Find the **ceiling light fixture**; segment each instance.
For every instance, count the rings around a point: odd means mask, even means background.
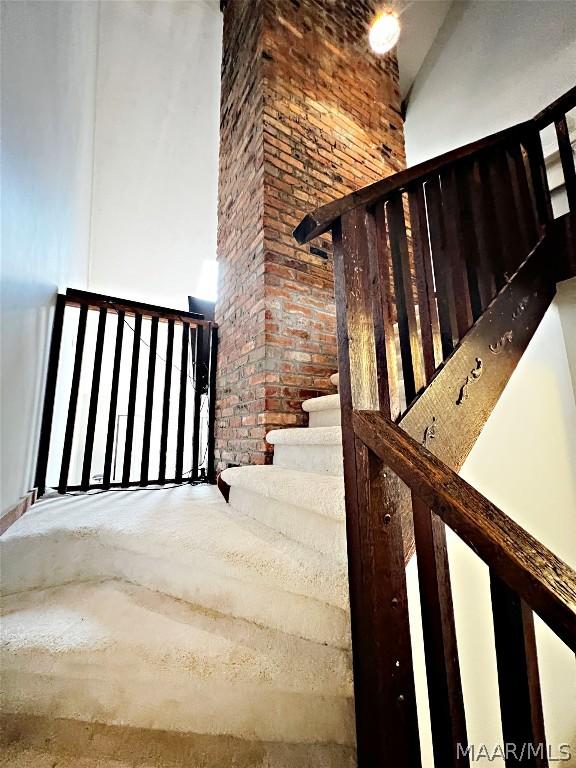
[[[370,29],[369,36],[370,47],[375,54],[382,55],[388,53],[397,44],[400,34],[400,23],[397,15],[391,11],[386,11],[377,15]]]

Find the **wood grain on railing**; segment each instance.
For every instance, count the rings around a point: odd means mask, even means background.
[[[420,486],[413,483],[412,468],[397,469],[404,457],[378,451],[366,434],[351,429],[365,408],[396,423],[438,457],[437,472],[459,469],[554,296],[556,280],[576,272],[576,246],[568,259],[554,253],[554,243],[576,243],[576,228],[571,221],[556,233],[539,130],[549,124],[556,125],[570,206],[575,195],[573,158],[564,115],[576,102],[575,88],[547,111],[524,123],[421,164],[325,205],[307,216],[293,233],[300,244],[332,229],[339,357],[358,757],[361,768],[390,762],[399,767],[419,764],[419,747],[405,716],[413,708],[413,680],[405,603],[406,586],[399,555],[407,562],[416,546],[421,574],[421,600],[435,761],[437,765],[456,766],[467,763],[455,749],[466,737],[443,519],[450,524],[490,563],[494,574],[494,619],[500,680],[517,686],[523,701],[514,713],[506,696],[500,697],[505,740],[537,744],[543,740],[537,668],[531,613],[515,596],[516,591],[570,642],[574,644],[573,616],[566,608],[568,598],[554,581],[554,559],[539,582],[534,563],[513,562],[514,536],[521,554],[529,544],[520,528],[497,530],[505,517],[479,495],[473,502],[488,505],[485,524],[474,526],[474,515],[456,514],[444,496],[434,496],[422,475]],[[516,658],[505,638],[508,628],[515,638]],[[389,669],[389,652],[400,662],[396,669]],[[370,425],[358,422],[357,429],[366,431]]]
[[[414,681],[409,629],[400,496],[407,496],[401,482],[354,436],[351,421],[352,407],[391,409],[387,396],[381,397],[378,380],[386,377],[386,342],[380,335],[376,356],[377,332],[372,318],[373,306],[380,306],[387,279],[373,292],[370,288],[376,269],[386,270],[387,248],[382,228],[376,233],[378,219],[358,209],[345,213],[333,233],[335,289],[341,389],[344,478],[347,510],[346,519],[352,632],[354,637],[353,657],[358,759],[360,765],[418,765],[420,757]],[[378,317],[388,311],[385,305]],[[388,631],[393,623],[395,632]]]
[[[571,142],[565,115],[556,120],[555,125],[556,133],[558,141],[560,158],[564,175],[565,185],[570,212],[576,213],[576,173],[574,159],[574,153]]]
[[[352,419],[355,435],[390,467],[411,489],[424,502],[484,560],[494,573],[522,598],[572,650],[576,651],[576,572],[460,477],[423,446],[419,444],[381,413],[376,411],[354,411]]]
[[[555,286],[552,274],[552,251],[547,242],[541,241],[460,342],[449,358],[440,366],[425,390],[409,406],[398,421],[400,426],[419,442],[424,442],[432,452],[454,470],[459,469],[475,442],[555,294]]]
[[[417,290],[420,332],[425,378],[426,384],[431,379],[437,366],[442,358],[440,347],[440,332],[434,285],[433,268],[431,259],[425,198],[423,185],[419,184],[409,188],[408,192],[414,265]]]
[[[540,131],[576,107],[576,86],[574,86],[537,114],[532,120]]]
[[[432,159],[426,161],[349,194],[342,198],[324,205],[305,217],[294,231],[294,236],[299,243],[303,244],[326,232],[342,214],[359,206],[367,207],[380,201],[393,192],[405,190],[412,182],[423,181],[443,168],[480,151],[499,144],[503,141],[520,137],[526,129],[532,128],[532,121],[527,121],[457,149],[452,150]]]
[[[412,504],[414,519],[414,532],[418,571],[418,580],[421,597],[421,610],[430,715],[433,738],[435,764],[444,768],[462,768],[470,763],[461,751],[466,750],[467,740],[465,711],[461,683],[445,528],[444,524],[419,497],[412,495]]]
[[[546,742],[533,613],[524,600],[501,579],[491,571],[490,582],[501,717],[504,744],[544,746]],[[547,754],[543,750],[526,756],[520,763],[528,768],[545,768],[548,764]]]
[[[294,236],[299,243],[303,244],[328,231],[343,213],[359,206],[368,207],[384,200],[392,193],[404,191],[414,182],[424,182],[433,176],[465,159],[469,159],[495,147],[504,147],[531,141],[533,158],[529,160],[530,164],[538,152],[537,145],[541,147],[537,132],[555,122],[557,130],[564,134],[562,122],[568,112],[576,107],[576,87],[570,90],[533,118],[456,149],[452,150],[353,192],[339,199],[322,206],[306,216],[294,230]],[[541,212],[540,222],[544,221],[546,216],[551,219],[551,208],[540,199],[537,203]],[[544,168],[543,157],[535,157],[536,164]],[[564,148],[565,157],[568,161],[567,152]],[[570,182],[571,190],[574,185]]]

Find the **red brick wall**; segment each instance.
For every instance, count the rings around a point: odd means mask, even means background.
[[[229,463],[265,463],[271,455],[263,437],[270,428],[305,424],[300,405],[305,398],[331,391],[328,376],[337,369],[330,237],[323,237],[311,246],[298,247],[291,232],[303,216],[312,209],[403,168],[405,161],[396,57],[377,58],[368,49],[367,32],[376,4],[363,0],[229,0],[225,11],[222,86],[218,256],[220,268],[217,319],[220,325],[217,418],[217,460],[222,467]]]

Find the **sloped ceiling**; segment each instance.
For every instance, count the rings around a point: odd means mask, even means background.
[[[400,88],[402,99],[406,99],[412,85],[441,27],[454,0],[414,0],[413,2],[404,4],[404,11],[400,7],[401,34],[397,49],[400,79]]]

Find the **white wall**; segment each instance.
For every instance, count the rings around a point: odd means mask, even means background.
[[[54,294],[68,286],[85,287],[88,273],[90,204],[93,140],[98,4],[93,2],[5,2],[2,9],[2,302],[1,403],[2,409],[1,510],[13,503],[32,486],[39,418]]]
[[[411,165],[482,137],[529,118],[574,85],[576,69],[576,3],[563,0],[478,0],[471,2],[455,1],[415,81],[408,103],[405,130],[407,161]]]
[[[557,303],[559,309],[563,332],[566,343],[566,348],[572,380],[572,386],[576,393],[576,279],[572,279],[564,281],[558,285]]]
[[[220,74],[222,17],[216,0],[192,0],[188,2],[106,2],[102,4],[100,34],[95,143],[94,205],[93,209],[90,287],[94,291],[187,309],[187,294],[199,295],[204,287],[199,285],[204,260],[216,260]]]
[[[560,300],[555,298],[459,474],[575,569],[576,565],[576,408],[559,313]],[[447,534],[459,655],[469,743],[478,748],[485,743],[490,751],[504,742],[501,730],[488,568],[452,531]],[[560,743],[572,744],[572,760],[561,763],[568,768],[576,765],[576,670],[573,653],[536,617],[536,631],[547,741],[557,755]],[[424,768],[433,768],[433,758],[426,687],[416,563],[412,560],[407,570],[411,626],[413,643],[418,707]],[[483,759],[478,764],[504,767],[503,760],[497,759],[492,762]]]
[[[576,4],[567,2],[494,2],[483,0],[476,2],[455,2],[414,84],[408,106],[405,131],[408,162],[412,165],[530,117],[575,84],[576,62]],[[461,475],[572,566],[576,568],[576,409],[567,351],[574,344],[573,307],[574,287],[565,284],[540,326],[462,470]],[[470,743],[502,744],[487,568],[454,536],[448,537],[461,667]],[[573,655],[540,621],[536,621],[546,724],[550,743],[572,742],[572,761],[562,765],[576,765],[576,673]],[[416,642],[421,712],[425,710],[423,659]],[[423,728],[425,764],[430,764],[431,752],[428,728]],[[413,607],[417,600],[415,568],[408,572]],[[416,640],[420,634],[418,611],[413,608],[411,615]]]
[[[222,19],[217,0],[166,0],[135,2],[120,0],[69,2],[19,0],[3,3],[2,100],[3,161],[2,174],[2,444],[1,511],[11,505],[32,486],[54,293],[72,286],[186,309],[188,293],[209,298],[211,265],[215,265],[216,237],[220,72]],[[65,410],[59,409],[54,429],[62,431]],[[70,344],[63,344],[64,357],[71,358]]]
[[[576,569],[576,406],[557,300],[555,300],[538,329],[460,473],[463,477],[572,567]],[[482,658],[482,681],[494,693],[497,688],[486,568],[477,564],[475,556],[454,535],[450,546],[451,564],[455,573],[454,597],[463,672],[463,680],[472,714],[470,720],[472,740],[486,739],[486,729],[498,725],[497,698],[477,697],[479,662]],[[576,765],[576,668],[573,654],[542,622],[537,621],[537,635],[542,681],[545,722],[550,744],[572,743],[573,760],[563,765]]]

